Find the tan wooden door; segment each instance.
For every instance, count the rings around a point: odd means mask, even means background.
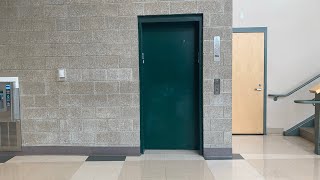
[[[232,65],[232,104],[232,130],[233,134],[263,134],[263,110],[264,88],[264,33],[233,33],[233,41],[232,56],[233,60]]]

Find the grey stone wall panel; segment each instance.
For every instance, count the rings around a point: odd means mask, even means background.
[[[232,112],[231,108],[232,60],[232,0],[99,0],[83,0],[79,1],[61,0],[12,0],[0,2],[0,76],[18,76],[21,82],[22,136],[24,146],[61,146],[132,146],[136,147],[140,145],[140,112],[139,77],[138,30],[137,15],[146,15],[176,14],[193,13],[203,13],[204,35],[203,47],[204,111],[204,148],[231,148],[231,124]],[[221,62],[213,62],[213,36],[221,36],[222,43]],[[221,95],[213,95],[213,81],[216,77],[221,79]],[[66,68],[66,82],[57,82],[57,68]]]

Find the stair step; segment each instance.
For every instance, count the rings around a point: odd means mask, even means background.
[[[315,128],[303,127],[304,128],[300,128],[300,136],[307,140],[310,140],[308,141],[314,142],[315,140]]]

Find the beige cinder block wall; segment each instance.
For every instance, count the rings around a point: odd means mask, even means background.
[[[171,0],[165,1],[157,0],[33,0],[0,0],[0,76],[19,76],[21,83],[22,132],[23,146],[45,146],[136,147],[140,147],[139,87],[138,38],[137,15],[203,13],[204,19],[204,85],[204,146],[208,153],[231,152],[231,64],[232,0],[226,0]],[[214,35],[222,36],[222,62],[213,62],[213,44],[212,40]],[[222,95],[213,96],[213,78],[222,78]],[[65,68],[67,77],[65,82],[57,82],[57,68]]]

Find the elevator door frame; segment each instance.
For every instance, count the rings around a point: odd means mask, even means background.
[[[143,58],[142,54],[143,50],[142,33],[142,25],[146,23],[152,23],[175,22],[197,22],[198,34],[199,43],[198,41],[199,53],[198,57],[199,59],[199,84],[198,82],[199,90],[199,105],[198,103],[199,113],[199,154],[203,155],[203,86],[203,29],[203,14],[183,14],[181,15],[158,15],[142,16],[138,16],[139,48],[139,70],[140,92],[140,151],[142,155],[145,149],[144,144],[144,125],[143,109],[144,111],[142,99],[143,99],[143,94],[141,90],[143,85],[142,77],[143,75]]]
[[[17,152],[22,151],[22,144],[21,127],[20,106],[20,97],[19,78],[17,77],[0,77],[0,82],[5,83],[10,83],[11,87],[11,121],[7,122],[0,122],[0,126],[2,127],[6,127],[7,125],[8,131],[8,132],[12,132],[9,130],[12,129],[17,133],[13,136],[16,136],[16,146],[10,146],[12,145],[6,146],[1,146],[1,143],[0,146],[0,153],[3,152],[12,152],[16,151]],[[14,128],[10,128],[14,123],[15,127]],[[8,139],[13,140],[8,135]]]

